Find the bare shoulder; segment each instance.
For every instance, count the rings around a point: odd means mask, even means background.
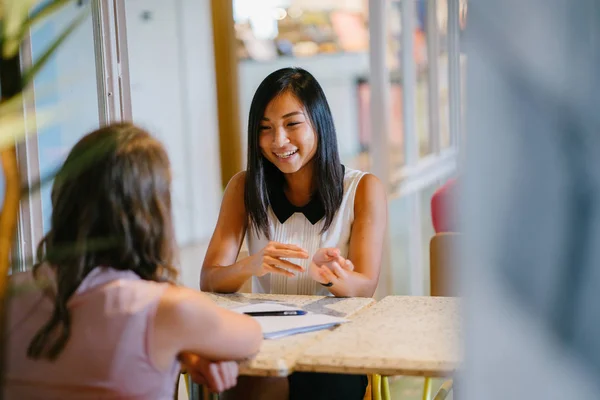
[[[188,321],[192,318],[197,318],[206,312],[210,312],[211,308],[216,306],[209,297],[199,291],[179,286],[169,286],[164,292],[159,304],[157,312],[163,321],[169,321],[171,326],[177,326],[181,323]]]
[[[244,194],[246,178],[246,171],[241,171],[234,175],[230,180],[226,188],[226,193],[230,193],[236,195],[242,195]]]
[[[366,206],[374,206],[378,207],[387,205],[387,197],[385,188],[381,180],[374,175],[369,173],[364,175],[359,182],[357,188],[355,199],[355,209],[362,208]]]
[[[221,209],[221,213],[229,214],[233,213],[242,219],[245,214],[244,197],[245,191],[246,171],[239,172],[231,178],[225,190],[223,197]],[[232,223],[229,219],[224,221],[228,223]]]
[[[207,297],[197,290],[193,290],[183,286],[169,285],[165,291],[162,300],[167,304],[172,305],[176,305],[181,302],[192,298],[201,297]]]
[[[376,238],[383,234],[387,221],[388,208],[387,201],[387,195],[384,184],[374,175],[370,174],[366,174],[361,179],[356,190],[354,205],[354,219],[353,232],[359,240],[364,241],[366,237]],[[369,235],[365,232],[371,232]]]

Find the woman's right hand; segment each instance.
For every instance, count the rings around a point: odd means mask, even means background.
[[[214,393],[219,393],[236,386],[239,372],[238,363],[234,361],[228,361],[212,362],[195,354],[189,353],[185,353],[180,356],[181,366],[195,382],[202,385],[206,385],[209,390]]]
[[[262,276],[268,273],[272,273],[281,274],[292,278],[296,273],[305,271],[303,267],[283,259],[308,259],[309,255],[305,250],[295,245],[291,245],[274,242],[269,242],[261,251],[249,257],[250,265],[253,275],[258,276]]]

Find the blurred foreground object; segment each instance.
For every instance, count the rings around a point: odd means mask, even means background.
[[[22,68],[19,51],[21,44],[29,35],[30,28],[72,2],[72,0],[54,0],[41,2],[34,0],[0,0],[0,158],[4,183],[4,195],[0,202],[2,208],[0,212],[0,388],[2,384],[4,368],[5,321],[7,276],[11,262],[10,254],[13,247],[19,213],[19,208],[22,191],[38,190],[40,188],[22,188],[15,144],[26,137],[28,121],[36,117],[34,112],[25,113],[23,102],[27,89],[35,77],[62,44],[89,15],[89,7],[84,7],[76,18],[67,25],[42,53],[38,60],[27,68]],[[35,110],[43,115],[45,110]],[[3,393],[0,389],[0,400]]]
[[[460,284],[465,295],[466,365],[461,399],[590,399],[599,397],[600,349],[600,180],[600,0],[504,0],[478,0],[469,3],[469,26],[466,33],[469,60],[466,169],[461,204],[465,234]]]

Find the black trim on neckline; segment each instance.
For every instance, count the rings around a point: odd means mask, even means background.
[[[285,223],[295,212],[303,213],[313,226],[325,216],[325,210],[318,194],[318,189],[313,194],[310,201],[306,205],[299,207],[294,205],[290,202],[285,194],[283,185],[276,187],[271,186],[269,193],[269,202],[275,215],[281,224]],[[342,164],[342,172],[345,177],[345,166]]]

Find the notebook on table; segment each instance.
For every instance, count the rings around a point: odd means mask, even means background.
[[[327,329],[349,321],[343,318],[308,312],[304,315],[284,316],[267,316],[253,317],[260,323],[263,333],[264,339],[275,339],[287,336],[326,329]],[[256,303],[234,308],[232,310],[240,313],[274,311],[290,311],[297,310],[300,308],[287,306],[279,304],[264,302],[266,303]]]

